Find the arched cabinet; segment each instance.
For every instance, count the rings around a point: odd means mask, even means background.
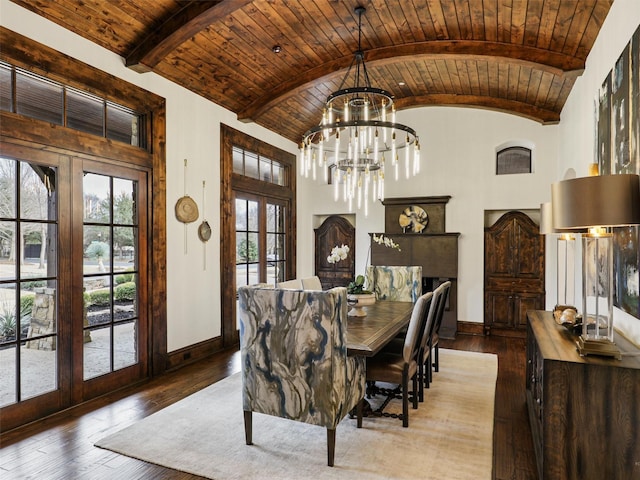
[[[492,226],[485,228],[484,239],[484,268],[485,272],[484,291],[484,333],[489,334],[493,328],[500,329],[503,334],[516,333],[524,336],[526,325],[526,310],[543,310],[545,306],[544,272],[544,263],[545,247],[544,238],[539,232],[539,226],[523,212],[512,211],[505,214]]]

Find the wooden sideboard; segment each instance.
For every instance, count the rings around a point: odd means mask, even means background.
[[[527,355],[526,397],[538,468],[539,478],[545,480],[640,479],[640,349],[618,335],[614,338],[623,354],[622,360],[595,356],[580,357],[576,349],[576,335],[555,322],[551,312],[532,310],[527,312]]]

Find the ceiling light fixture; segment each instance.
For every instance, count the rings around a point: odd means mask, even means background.
[[[316,179],[316,169],[323,169],[325,181],[330,182],[329,172],[331,168],[331,181],[334,185],[334,197],[336,201],[340,198],[340,191],[352,212],[354,202],[367,216],[369,192],[373,201],[384,198],[385,167],[390,165],[397,181],[402,162],[407,179],[419,172],[420,165],[419,142],[416,132],[412,128],[396,122],[396,114],[392,93],[372,86],[366,68],[361,44],[362,32],[362,16],[367,9],[359,5],[354,11],[358,16],[358,48],[338,90],[328,96],[320,124],[304,133],[300,149],[300,175]],[[343,88],[352,73],[354,78],[352,87]]]

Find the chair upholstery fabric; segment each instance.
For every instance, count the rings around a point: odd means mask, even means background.
[[[374,292],[377,300],[404,301],[410,301],[415,303],[422,294],[422,266],[367,266],[366,278],[368,289]]]
[[[365,362],[363,357],[348,357],[346,342],[347,314],[346,288],[339,287],[324,291],[311,291],[263,288],[244,286],[239,288],[239,301],[243,407],[246,419],[247,412],[257,412],[325,427],[335,435],[335,428],[348,412],[358,405],[365,393]],[[329,440],[329,466],[333,462]]]
[[[413,310],[402,348],[401,353],[382,351],[372,357],[367,357],[366,372],[366,381],[371,382],[381,381],[400,385],[402,398],[403,410],[401,417],[404,428],[409,426],[409,381],[412,381],[413,405],[414,410],[418,405],[418,378],[420,358],[420,341],[424,327],[424,323],[432,302],[433,292],[428,292],[418,298]]]
[[[278,282],[277,284],[277,288],[286,289],[302,290],[304,287],[301,279],[293,279],[288,281]]]
[[[433,292],[432,300],[423,325],[423,330],[420,341],[419,351],[420,361],[418,378],[419,380],[419,402],[424,401],[424,387],[429,388],[432,380],[432,372],[431,368],[432,350],[431,348],[433,335],[437,321],[438,312],[443,300],[443,288],[436,288]]]
[[[302,285],[305,290],[322,290],[322,285],[320,280],[318,276],[311,276],[313,277],[304,278],[300,281],[302,281]]]
[[[430,349],[433,349],[433,363],[429,367],[429,375],[431,379],[431,366],[433,366],[435,372],[439,372],[439,332],[443,318],[447,300],[449,295],[451,285],[451,281],[446,281],[439,286],[436,290],[440,290],[440,298],[433,331],[430,341]]]

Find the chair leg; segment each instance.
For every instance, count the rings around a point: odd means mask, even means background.
[[[335,447],[336,433],[336,429],[327,428],[327,435],[328,457],[328,466],[333,467],[334,465]]]
[[[403,427],[408,427],[409,422],[408,419],[409,412],[408,405],[408,388],[409,390],[408,373],[405,366],[405,372],[403,372],[402,392],[403,412]]]
[[[422,402],[424,401],[424,388],[425,370],[425,366],[421,361],[418,367],[418,374],[417,372],[418,379],[419,401]],[[422,358],[421,355],[420,358]]]
[[[437,343],[435,346],[435,357],[434,368],[437,373],[439,370],[439,346]]]
[[[246,444],[248,445],[252,445],[252,412],[250,411],[246,411],[245,409],[244,414],[244,420],[245,434]]]
[[[362,428],[364,404],[365,401],[364,398],[361,398],[358,403],[356,408],[357,414],[357,428]]]
[[[414,394],[413,397],[413,409],[417,409],[418,407],[418,396],[416,393],[418,389],[418,374],[416,373],[413,377],[412,381]]]

